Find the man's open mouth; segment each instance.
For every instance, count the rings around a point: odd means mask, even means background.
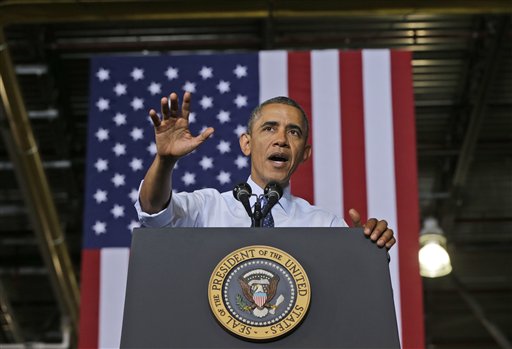
[[[288,161],[289,160],[288,156],[284,154],[277,153],[269,156],[268,159],[275,162],[283,162],[283,163]]]

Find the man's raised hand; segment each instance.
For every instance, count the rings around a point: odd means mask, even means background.
[[[184,92],[181,113],[178,106],[179,102],[177,93],[172,92],[168,98],[164,96],[161,100],[161,118],[154,109],[150,110],[149,114],[155,129],[155,140],[157,149],[157,153],[160,157],[167,158],[176,161],[183,156],[191,152],[212,135],[214,130],[211,126],[197,136],[193,136],[190,132],[189,127],[189,121],[191,94],[188,92]]]

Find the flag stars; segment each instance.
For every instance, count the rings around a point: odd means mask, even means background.
[[[113,90],[118,97],[127,93],[127,84],[117,83]]]
[[[213,107],[213,97],[203,96],[199,103],[203,109],[204,110],[208,109],[209,108]]]
[[[173,80],[178,78],[179,74],[178,75],[179,70],[177,68],[173,67],[169,66],[171,67],[168,67],[165,73],[165,74],[169,80]]]
[[[237,65],[233,72],[237,77],[238,78],[246,77],[247,75],[247,66]]]
[[[111,180],[114,185],[116,188],[121,186],[125,185],[125,175],[122,175],[118,173],[115,173]]]
[[[98,172],[102,172],[108,170],[108,160],[99,158],[94,165],[96,168]]]
[[[195,174],[194,174],[190,172],[185,172],[181,179],[186,186],[188,186],[194,184],[195,184],[196,180],[195,179]]]
[[[213,77],[213,68],[209,67],[203,66],[199,72],[199,74],[202,78],[204,80],[208,79]]]
[[[96,221],[92,228],[96,235],[105,234],[106,232],[106,222]]]
[[[217,114],[217,118],[221,124],[223,124],[230,121],[230,113],[227,111],[222,110]]]
[[[129,164],[129,165],[132,169],[134,172],[143,169],[143,165],[142,160],[137,158],[133,158]]]
[[[239,124],[234,130],[233,132],[237,135],[238,138],[240,138],[242,134],[246,133],[247,132],[247,128],[244,126]]]
[[[99,128],[95,135],[97,138],[99,142],[101,142],[108,139],[109,137],[109,132],[107,129]]]
[[[188,117],[189,123],[189,124],[191,123],[195,123],[196,121],[196,113],[192,112],[189,113],[189,119]]]
[[[161,84],[154,82],[150,82],[152,83],[148,86],[148,90],[151,94],[152,95],[161,94]]]
[[[108,110],[110,106],[109,105],[110,101],[109,100],[104,98],[100,98],[96,103],[97,108],[101,111]]]
[[[243,156],[239,155],[235,161],[234,162],[238,169],[240,169],[248,167],[248,158]]]
[[[134,127],[130,133],[130,137],[131,136],[133,141],[137,141],[138,140],[143,139],[143,129],[135,127]]]
[[[138,190],[134,188],[133,188],[128,195],[132,202],[135,203],[138,199]]]
[[[107,195],[108,195],[107,191],[98,189],[97,190],[93,196],[96,201],[97,204],[108,201],[107,200]]]
[[[110,211],[111,213],[116,219],[124,216],[124,206],[122,206],[117,204],[116,203]]]
[[[140,227],[140,223],[134,220],[131,220],[130,224],[127,227],[130,232],[134,232],[132,231],[136,228],[139,228]]]
[[[112,149],[115,154],[119,157],[119,156],[127,154],[126,153],[126,144],[116,143],[114,147]]]
[[[190,82],[191,81],[186,81],[184,85],[182,86],[182,90],[186,92],[195,93],[196,91],[196,83]]]
[[[130,74],[134,81],[138,81],[139,80],[144,79],[144,70],[140,68],[135,67]]]
[[[106,80],[109,80],[110,76],[110,72],[109,70],[104,68],[100,68],[97,72],[96,75],[98,79],[102,82]]]
[[[157,151],[156,144],[155,142],[152,142],[146,149],[150,154],[152,156],[156,155]]]
[[[237,106],[239,108],[246,106],[247,106],[247,96],[245,96],[238,94],[236,98],[233,101]]]
[[[221,94],[223,94],[230,91],[230,83],[226,81],[222,80],[220,80],[216,87],[218,87],[217,88]]]
[[[207,170],[208,169],[213,168],[213,158],[205,156],[203,156],[203,157],[199,163],[203,170]]]
[[[116,113],[116,114],[113,119],[113,120],[116,125],[116,126],[120,126],[126,124],[126,115],[121,113]]]
[[[138,97],[134,97],[131,102],[130,104],[132,107],[134,111],[136,111],[144,108],[144,99]]]
[[[231,181],[230,177],[231,175],[229,172],[221,171],[220,172],[216,177],[216,178],[220,183],[222,185],[230,183]]]
[[[222,140],[218,143],[217,148],[221,154],[224,154],[230,152],[230,142],[229,142]]]

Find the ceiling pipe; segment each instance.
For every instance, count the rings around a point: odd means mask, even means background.
[[[10,55],[7,46],[2,27],[0,27],[0,125],[0,131],[4,139],[9,156],[13,163],[19,186],[24,195],[26,207],[38,240],[43,259],[50,272],[50,279],[56,294],[57,302],[63,315],[69,319],[72,329],[76,332],[78,324],[79,292],[78,285],[56,209],[38,149],[23,101]]]
[[[228,0],[208,1],[165,1],[149,0],[145,1],[129,0],[86,0],[82,1],[70,0],[5,0],[0,3],[0,24],[9,24],[82,21],[163,20],[231,19],[249,18],[264,19],[269,16],[269,0],[241,1],[237,2]],[[512,3],[508,0],[454,0],[450,1],[440,0],[401,0],[385,1],[365,0],[354,2],[333,0],[300,1],[292,0],[273,1],[272,14],[273,18],[334,18],[350,16],[386,15],[406,16],[420,14],[449,14],[508,13],[512,12]]]

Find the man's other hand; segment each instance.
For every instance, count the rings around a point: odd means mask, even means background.
[[[361,217],[357,210],[353,209],[349,209],[349,214],[353,223],[354,227],[360,227],[364,228],[364,234],[377,244],[380,248],[385,246],[388,250],[396,243],[393,230],[389,228],[386,220],[378,220],[375,218],[371,218],[364,224],[361,223]]]

